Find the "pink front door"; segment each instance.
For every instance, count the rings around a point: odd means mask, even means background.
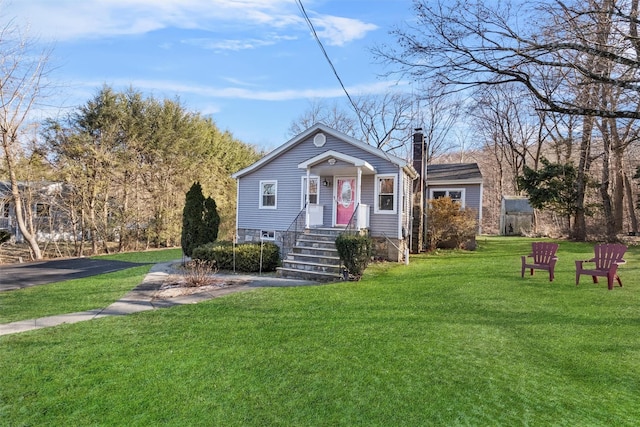
[[[355,210],[356,190],[356,178],[336,178],[336,225],[347,225],[349,222]]]

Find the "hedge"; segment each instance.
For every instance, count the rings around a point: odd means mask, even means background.
[[[275,271],[277,267],[281,265],[280,250],[277,244],[270,242],[264,242],[262,245],[260,243],[244,243],[235,246],[235,271],[246,272],[266,272]],[[196,259],[215,263],[216,268],[220,270],[234,270],[234,246],[229,243],[216,242],[197,247],[193,250],[192,259]],[[261,246],[262,246],[262,268],[260,268],[260,258]]]

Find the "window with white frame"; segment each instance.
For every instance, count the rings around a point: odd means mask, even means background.
[[[449,197],[453,201],[459,203],[463,208],[465,205],[465,188],[442,188],[440,189],[430,189],[430,199],[436,199],[445,197]]]
[[[265,241],[266,240],[271,241],[275,241],[275,231],[273,230],[261,230],[261,240]]]
[[[375,175],[375,198],[374,213],[385,213],[392,214],[396,213],[397,189],[397,175],[393,174],[388,175]]]
[[[319,200],[319,181],[320,183],[319,177],[315,176],[311,176],[309,180],[309,204],[317,204]],[[302,189],[301,193],[302,195],[301,208],[303,208],[306,202],[307,180],[306,176],[302,178]]]
[[[260,200],[259,209],[276,209],[277,205],[277,181],[273,180],[274,181],[260,181]]]
[[[10,214],[10,206],[8,202],[4,202],[3,205],[2,211],[0,213],[3,218],[9,218]]]

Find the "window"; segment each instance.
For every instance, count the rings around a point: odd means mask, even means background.
[[[276,209],[277,203],[277,181],[260,181],[260,191],[261,193],[259,209]]]
[[[36,213],[36,217],[49,217],[50,215],[50,207],[48,204],[42,203],[36,203],[36,210],[35,208]]]
[[[318,204],[319,196],[319,177],[310,177],[309,186],[309,204]],[[304,208],[306,201],[307,180],[305,176],[302,179],[302,201],[301,208]]]
[[[463,208],[465,205],[465,189],[432,189],[430,199],[436,199],[444,197],[449,197],[455,202],[459,203]]]
[[[266,241],[266,240],[271,241],[275,241],[275,231],[271,230],[261,230],[261,240]]]
[[[1,213],[3,218],[9,218],[10,214],[10,206],[8,202],[6,202],[3,204],[3,208]]]
[[[391,214],[396,212],[396,183],[397,175],[376,175],[375,202],[375,207],[374,211],[377,213],[387,213]]]

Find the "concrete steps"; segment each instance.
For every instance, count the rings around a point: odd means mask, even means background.
[[[335,246],[335,238],[344,230],[329,228],[316,228],[312,229],[307,229],[298,239],[296,244],[283,260],[282,267],[278,268],[278,276],[286,278],[290,278],[328,282],[342,280],[343,278],[341,262]]]

